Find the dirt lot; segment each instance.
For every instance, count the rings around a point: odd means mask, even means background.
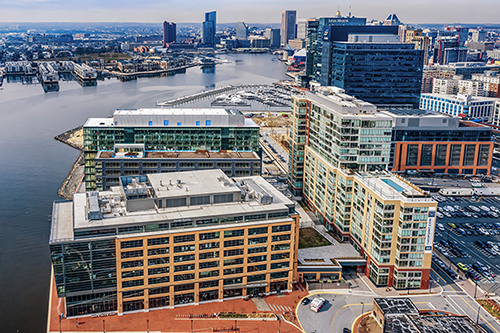
[[[277,127],[290,126],[291,122],[290,118],[286,117],[253,117],[252,119],[259,125],[262,123],[266,124],[263,126],[268,127]]]

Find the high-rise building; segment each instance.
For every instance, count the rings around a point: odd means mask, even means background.
[[[296,20],[296,11],[294,10],[286,10],[282,12],[281,27],[281,45],[282,47],[286,47],[286,45],[290,39],[294,39],[295,38]]]
[[[393,13],[390,13],[387,18],[383,21],[383,25],[396,26],[402,25],[402,23],[399,19],[397,15]]]
[[[265,37],[270,40],[271,48],[279,48],[280,46],[281,40],[280,33],[280,29],[276,28],[267,28],[265,32]]]
[[[472,38],[471,38],[473,42],[484,42],[486,39],[486,31],[481,29],[475,29],[473,30],[472,31]]]
[[[377,111],[376,106],[347,95],[337,87],[319,87],[317,94],[307,91],[302,94],[292,95],[293,107],[290,147],[290,161],[289,180],[291,190],[297,195],[302,195],[305,201],[327,229],[333,231],[342,241],[351,243],[367,260],[366,266],[357,271],[368,276],[377,286],[392,286],[396,288],[404,288],[408,286],[402,277],[410,271],[416,278],[412,288],[428,288],[434,228],[434,216],[437,204],[428,194],[402,179],[383,171],[390,162],[392,127],[392,116]]]
[[[305,40],[307,37],[307,30],[308,20],[299,20],[297,23],[297,31],[296,38],[298,39]]]
[[[399,43],[398,35],[380,35],[350,34],[348,42],[332,42],[331,49],[332,69],[329,78],[329,84],[344,89],[346,94],[354,96],[365,101],[378,105],[407,106],[418,107],[422,82],[423,60],[423,50],[415,50],[413,44]]]
[[[175,42],[176,40],[176,24],[172,22],[163,21],[163,48],[167,47],[167,43]]]
[[[246,296],[293,290],[292,283],[297,281],[299,214],[295,212],[295,204],[260,176],[231,179],[220,170],[140,175],[120,178],[120,185],[106,191],[75,194],[72,201],[54,202],[50,240],[50,248],[57,295],[65,300],[63,308],[58,310],[68,317],[110,312],[121,314],[134,311],[201,303]]]
[[[205,21],[203,22],[202,31],[202,43],[208,46],[215,46],[216,42],[215,38],[216,30],[216,11],[212,11],[212,12],[205,13]]]
[[[463,62],[467,62],[467,48],[460,45],[459,40],[457,36],[451,37],[438,37],[435,42],[434,46],[433,55],[433,64],[439,64],[446,65],[452,63]]]
[[[114,153],[122,153],[123,145],[139,144],[142,148],[144,153],[153,152],[187,152],[204,151],[208,153],[225,151],[242,152],[259,152],[259,127],[250,119],[245,118],[240,111],[233,109],[140,109],[136,110],[116,110],[112,118],[90,118],[84,126],[85,181],[87,191],[105,189],[97,184],[103,184],[102,173],[96,173],[96,167],[103,167],[96,164],[95,158],[103,151]],[[115,162],[116,175],[121,175],[121,163]],[[139,155],[140,151],[131,150],[131,154]],[[142,174],[149,172],[146,167]],[[106,175],[112,177],[111,172]],[[191,168],[197,167],[195,163]],[[116,182],[115,178],[110,183]]]
[[[306,92],[300,95],[292,95],[292,101],[293,114],[290,134],[289,183],[294,194],[299,195],[303,188],[304,166],[304,149],[309,146],[336,168],[365,171],[382,170],[386,169],[389,163],[392,121],[390,117],[378,114],[376,106],[345,94],[343,89],[335,87],[319,87],[319,93]]]
[[[236,39],[240,40],[244,40],[247,39],[248,35],[248,29],[247,25],[243,22],[237,22],[236,25]]]

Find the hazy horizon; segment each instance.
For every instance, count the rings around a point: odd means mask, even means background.
[[[498,12],[500,12],[500,0],[488,0],[472,5],[466,0],[419,0],[412,2],[404,2],[397,0],[374,1],[370,0],[339,0],[336,4],[327,5],[324,0],[311,0],[307,2],[294,0],[276,0],[272,2],[261,0],[248,1],[236,0],[226,0],[210,1],[190,0],[182,2],[169,0],[151,0],[140,3],[134,0],[109,0],[105,1],[91,0],[84,2],[72,0],[2,0],[0,15],[1,23],[133,23],[155,23],[165,21],[195,23],[203,21],[205,12],[216,10],[218,23],[231,23],[241,21],[259,24],[273,24],[281,22],[281,11],[286,9],[297,10],[297,19],[316,17],[334,16],[338,7],[343,15],[347,15],[351,4],[353,15],[382,21],[391,13],[396,13],[403,23],[436,24],[454,22],[465,24],[494,24],[498,22]]]

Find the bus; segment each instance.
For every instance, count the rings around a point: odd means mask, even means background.
[[[325,301],[325,299],[321,297],[316,297],[318,298],[314,298],[310,305],[310,309],[315,312],[319,312],[323,305],[324,305]]]

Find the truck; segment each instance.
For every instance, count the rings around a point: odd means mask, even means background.
[[[314,298],[310,305],[310,309],[315,312],[318,313],[324,304],[325,302],[325,299],[321,297],[317,297],[315,298]]]

